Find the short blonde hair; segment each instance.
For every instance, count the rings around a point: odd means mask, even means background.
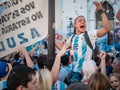
[[[52,84],[52,77],[50,71],[47,69],[39,69],[41,70],[37,71],[38,76],[37,77],[38,83],[39,85],[38,90],[51,90]]]

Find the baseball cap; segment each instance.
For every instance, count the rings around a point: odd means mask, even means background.
[[[0,78],[2,78],[6,76],[7,75],[9,71],[9,67],[7,63],[5,62],[0,62]]]

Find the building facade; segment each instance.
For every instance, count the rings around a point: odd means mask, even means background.
[[[87,23],[87,30],[96,30],[102,27],[102,21],[100,16],[98,12],[97,14],[96,8],[93,4],[94,0],[59,0],[61,9],[61,13],[62,17],[60,23],[61,21],[61,24],[59,28],[60,31],[61,29],[61,31],[66,33],[70,33],[73,31],[71,31],[73,27],[73,25],[72,25],[74,21],[74,20],[77,16],[81,15],[85,16]],[[113,49],[119,50],[120,40],[118,37],[116,39],[116,35],[117,36],[120,36],[119,34],[120,34],[119,32],[118,35],[116,33],[116,31],[120,32],[120,20],[119,22],[116,18],[116,14],[120,8],[120,0],[96,0],[100,2],[101,2],[105,12],[108,18],[109,22],[111,26],[111,29],[109,33],[102,37],[97,40],[98,45],[101,50],[110,51],[115,50]]]

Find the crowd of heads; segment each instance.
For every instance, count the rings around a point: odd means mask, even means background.
[[[68,80],[69,82],[71,72],[70,67],[70,66],[72,62],[70,61],[72,56],[67,54],[64,54],[64,55],[60,57],[60,66],[57,80],[54,83],[53,79],[54,79],[51,72],[52,72],[53,66],[55,63],[57,56],[56,54],[56,57],[49,57],[49,59],[47,55],[32,56],[31,60],[34,64],[34,66],[37,65],[37,69],[36,67],[32,68],[28,66],[30,65],[24,64],[27,63],[26,58],[21,58],[19,54],[17,53],[13,55],[15,56],[13,57],[11,57],[7,60],[4,60],[6,59],[0,61],[0,79],[1,81],[5,81],[6,79],[6,90],[18,90],[22,88],[28,89],[31,90],[51,90],[54,85],[57,81],[58,80],[62,82],[67,86],[66,90],[79,90],[77,89],[84,90],[109,90],[110,88],[114,90],[120,90],[116,88],[120,88],[120,57],[116,57],[112,60],[111,56],[110,55],[106,53],[105,59],[106,69],[106,73],[105,75],[101,73],[101,69],[100,64],[101,66],[101,61],[100,57],[96,57],[100,60],[85,60],[83,63],[81,72],[83,76],[82,80],[79,82],[74,83],[70,84],[71,83],[66,81]],[[65,71],[69,70],[68,74],[64,73],[66,72]],[[62,79],[58,76],[61,76],[62,74]],[[62,72],[62,71],[64,71],[63,75]],[[65,77],[65,74],[67,75]],[[14,58],[14,61],[13,59]],[[10,61],[11,60],[13,61]]]

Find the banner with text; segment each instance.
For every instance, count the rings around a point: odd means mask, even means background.
[[[2,57],[11,53],[17,50],[18,46],[22,44],[26,46],[28,46],[34,43],[39,41],[45,37],[48,33],[48,0],[8,0],[10,1],[3,2],[2,5],[6,7],[5,8],[4,10],[0,15],[0,57]]]

